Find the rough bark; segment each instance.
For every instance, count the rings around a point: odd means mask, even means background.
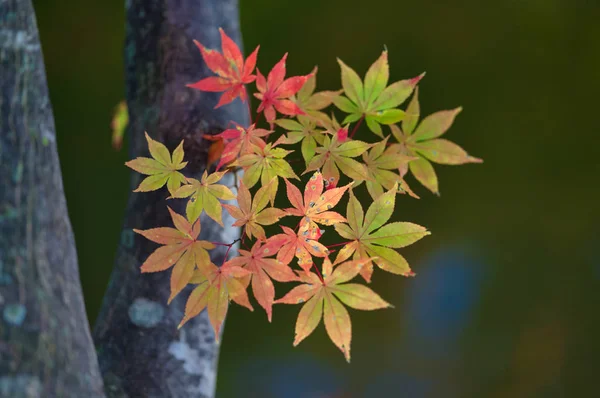
[[[129,199],[115,265],[102,308],[94,329],[94,337],[107,394],[112,397],[212,397],[215,391],[218,350],[206,313],[190,321],[181,330],[177,330],[190,290],[185,290],[168,306],[170,272],[140,274],[140,266],[157,245],[132,232],[132,228],[144,229],[172,225],[166,207],[167,203],[176,211],[183,213],[183,201],[164,201],[168,194],[165,189],[153,193],[132,193]],[[125,52],[126,74],[126,96],[130,115],[129,138],[131,158],[148,155],[144,131],[173,149],[183,138],[190,176],[198,176],[205,167],[208,144],[201,136],[223,131],[231,119],[243,124],[247,122],[247,109],[238,101],[219,110],[213,110],[219,94],[204,93],[184,87],[210,74],[193,42],[194,38],[211,48],[220,48],[219,26],[239,43],[240,35],[238,21],[237,0],[133,0],[126,3],[127,20]],[[238,228],[223,228],[203,215],[201,239],[213,241],[231,242],[239,236]],[[225,251],[220,247],[212,251],[214,263],[221,264]],[[133,172],[132,190],[140,183],[141,176]],[[225,226],[233,221],[224,213]]]
[[[0,309],[0,397],[103,397],[102,384],[84,308],[73,235],[67,212],[55,139],[55,127],[48,95],[44,65],[33,7],[29,0],[0,0]]]

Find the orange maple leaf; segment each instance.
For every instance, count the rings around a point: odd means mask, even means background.
[[[366,286],[354,283],[344,283],[357,276],[361,269],[369,260],[349,261],[339,265],[333,271],[333,265],[329,259],[325,258],[323,265],[323,281],[315,274],[311,272],[307,274],[299,273],[299,277],[305,283],[295,287],[282,298],[275,301],[275,303],[294,304],[304,303],[296,321],[294,347],[313,332],[323,317],[327,333],[331,340],[344,354],[348,362],[350,361],[351,323],[348,312],[342,303],[350,307],[361,310],[372,310],[390,307],[392,306]]]
[[[190,319],[198,315],[205,308],[207,308],[209,320],[214,329],[216,342],[219,342],[219,332],[226,315],[228,308],[229,300],[233,300],[238,304],[244,306],[252,311],[253,309],[249,302],[245,286],[240,279],[246,277],[251,273],[237,266],[225,264],[219,267],[209,262],[196,271],[192,283],[199,284],[191,293],[186,304],[184,317],[177,328],[180,328]]]
[[[294,230],[285,226],[280,227],[284,230],[283,234],[274,235],[271,239],[280,239],[280,247],[277,253],[277,260],[284,264],[289,264],[295,256],[298,260],[298,265],[308,273],[313,264],[312,256],[320,257],[324,257],[330,252],[327,248],[319,242],[320,232],[317,228],[308,228],[308,224],[305,228],[300,229],[297,234]]]
[[[290,267],[273,258],[266,258],[276,254],[278,249],[281,245],[281,239],[276,236],[269,239],[263,244],[259,241],[255,242],[250,251],[239,249],[239,256],[228,261],[224,264],[231,266],[239,266],[251,272],[251,278],[253,293],[258,302],[265,310],[267,314],[269,322],[271,322],[272,316],[272,306],[274,301],[275,291],[271,278],[280,282],[287,282],[299,280],[296,274],[292,271]]]
[[[164,245],[155,250],[141,266],[142,273],[163,271],[175,265],[171,278],[171,294],[169,302],[188,284],[196,267],[200,267],[211,262],[207,250],[216,247],[210,242],[197,239],[201,230],[199,218],[193,225],[184,217],[168,208],[174,224],[176,228],[163,227],[144,230],[133,229],[133,231],[154,242]]]
[[[325,225],[333,225],[347,220],[338,213],[330,210],[338,203],[343,195],[350,187],[352,183],[343,187],[330,189],[323,193],[324,185],[323,177],[321,173],[317,171],[312,175],[305,188],[304,196],[302,196],[299,189],[286,180],[287,194],[289,200],[293,207],[286,209],[288,214],[302,217],[300,224],[300,228],[314,228],[314,226],[307,227],[307,224],[317,223]]]

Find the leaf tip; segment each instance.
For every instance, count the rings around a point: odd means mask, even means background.
[[[301,338],[297,335],[296,334],[294,341],[293,340],[293,345],[294,347],[298,346],[298,344],[304,339],[302,338]]]
[[[422,78],[426,75],[426,72],[424,72],[419,75],[411,79],[411,83],[414,85],[418,84]]]
[[[483,159],[475,157],[469,155],[468,154],[467,159],[470,163],[482,163],[484,162]]]
[[[344,355],[347,362],[348,363],[350,363],[350,352],[349,348],[342,344],[340,348]]]
[[[405,277],[409,277],[413,278],[416,277],[416,273],[411,270],[408,271],[401,275]]]

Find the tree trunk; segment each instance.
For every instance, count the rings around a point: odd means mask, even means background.
[[[85,313],[79,277],[75,246],[66,206],[55,139],[55,127],[48,95],[44,66],[34,11],[30,0],[0,0],[0,280],[0,396],[13,398],[24,397],[103,397],[102,383]]]
[[[167,204],[179,213],[183,212],[183,200],[166,201],[167,191],[163,189],[156,192],[130,194],[115,265],[101,311],[94,328],[94,337],[107,394],[112,397],[132,396],[157,397],[212,397],[215,392],[218,349],[206,312],[188,322],[181,330],[177,330],[190,289],[184,290],[170,305],[166,305],[170,290],[170,273],[140,274],[140,266],[157,245],[132,232],[132,228],[145,229],[161,226],[173,226],[167,211]],[[189,176],[198,177],[206,163],[208,144],[201,136],[222,132],[231,119],[242,124],[247,124],[247,110],[240,101],[214,111],[219,94],[201,92],[184,86],[211,74],[192,40],[197,39],[207,47],[220,49],[219,26],[240,43],[237,0],[129,0],[126,5],[127,20],[125,49],[127,102],[130,115],[129,135],[130,157],[149,156],[143,131],[173,149],[183,138]],[[203,214],[201,218],[201,240],[231,242],[239,236],[239,228],[221,227]],[[222,246],[212,251],[214,264],[221,265],[225,251]],[[143,176],[133,172],[132,190],[138,185]],[[232,219],[224,213],[224,225],[231,225]],[[234,185],[229,175],[224,184]]]

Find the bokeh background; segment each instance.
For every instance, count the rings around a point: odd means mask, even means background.
[[[233,306],[227,320],[219,367],[218,397],[588,397],[597,395],[600,323],[598,293],[600,285],[600,220],[598,96],[600,87],[600,2],[582,0],[406,1],[309,0],[305,1],[241,0],[241,20],[246,49],[261,44],[259,67],[267,71],[287,50],[289,74],[307,74],[317,63],[319,88],[339,88],[338,56],[362,74],[387,45],[393,81],[428,71],[419,88],[423,115],[461,105],[465,108],[447,136],[486,162],[482,165],[437,166],[442,197],[435,197],[411,179],[422,200],[399,197],[396,219],[425,224],[434,234],[403,251],[418,275],[413,280],[376,273],[372,286],[397,308],[369,313],[353,311],[352,364],[348,365],[329,340],[322,326],[296,349],[291,346],[297,307],[276,308],[272,325],[263,314]],[[124,6],[120,0],[36,0],[36,7],[57,131],[60,156],[70,216],[75,233],[88,316],[94,322],[111,270],[129,187],[129,172],[123,165],[128,153],[112,150],[109,124],[114,106],[124,97],[123,66]]]

